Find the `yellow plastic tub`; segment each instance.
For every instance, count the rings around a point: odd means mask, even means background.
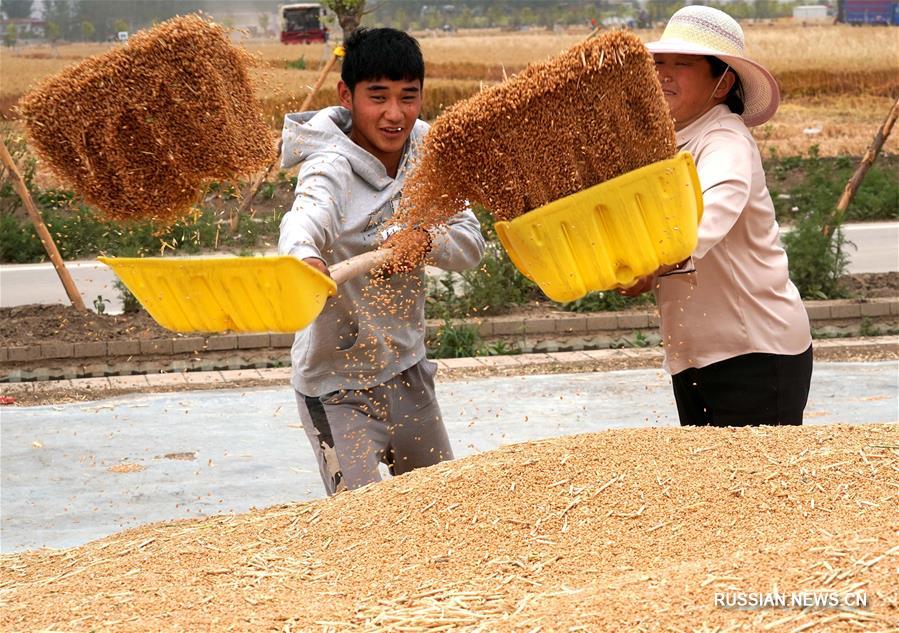
[[[654,272],[663,265],[675,264],[688,257],[696,246],[697,230],[702,213],[702,195],[692,156],[685,151],[673,158],[648,165],[531,211],[509,222],[497,222],[495,226],[501,242],[515,266],[556,302],[567,302],[579,299],[589,292],[631,286],[640,278]]]
[[[155,320],[165,328],[178,332],[294,332],[309,325],[320,313],[328,297],[336,292],[335,282],[296,258],[287,256],[271,257],[171,258],[98,258],[102,262],[109,265]]]

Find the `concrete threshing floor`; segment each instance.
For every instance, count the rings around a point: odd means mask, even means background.
[[[0,548],[4,553],[34,548],[74,546],[131,526],[149,522],[200,516],[318,498],[324,494],[313,456],[299,422],[292,393],[287,387],[133,395],[88,403],[4,408],[0,412]],[[669,377],[659,370],[630,370],[609,372],[502,377],[439,382],[438,395],[457,458],[509,443],[609,429],[677,425]],[[806,424],[896,422],[899,416],[899,363],[894,361],[858,363],[822,363],[815,366]]]

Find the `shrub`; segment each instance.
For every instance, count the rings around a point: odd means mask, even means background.
[[[0,213],[0,262],[7,263],[27,263],[44,260],[46,254],[33,226],[29,222],[23,223],[13,216],[7,213]]]
[[[846,240],[838,223],[831,223],[832,229],[830,235],[825,236],[821,230],[831,219],[831,211],[818,209],[807,212],[798,219],[792,230],[782,235],[784,247],[788,255],[790,276],[803,298],[812,299],[832,299],[846,296],[846,291],[840,286],[839,278],[847,273],[848,259],[845,248],[852,243]]]
[[[118,290],[122,301],[122,307],[123,313],[129,314],[139,312],[142,307],[140,303],[135,296],[118,278],[114,283],[115,288]]]
[[[90,258],[100,254],[136,257],[158,255],[167,250],[189,255],[207,249],[227,249],[250,251],[268,238],[277,236],[281,213],[277,212],[264,216],[240,215],[235,234],[220,230],[220,216],[210,209],[198,210],[167,228],[161,228],[151,222],[108,222],[97,217],[89,207],[73,202],[69,192],[50,191],[41,193],[39,199],[45,224],[64,259]],[[24,263],[46,260],[46,254],[31,223],[8,213],[0,213],[0,261],[7,263]]]
[[[481,340],[475,327],[463,323],[457,324],[446,318],[437,333],[428,343],[429,356],[433,358],[460,358],[476,356],[480,355],[481,347]]]
[[[844,156],[835,158],[821,158],[817,146],[811,146],[807,156],[780,158],[773,154],[766,167],[778,220],[791,222],[806,209],[834,209],[846,184],[856,167],[856,159]],[[885,156],[882,160],[872,165],[846,211],[845,220],[860,221],[899,219],[899,173],[894,164],[895,159]]]
[[[501,314],[508,311],[511,306],[524,304],[534,296],[536,287],[516,269],[500,246],[495,243],[489,243],[484,257],[477,269],[469,270],[458,274],[446,273],[435,279],[428,279],[429,288],[426,308],[427,318],[460,318]]]
[[[559,305],[562,310],[574,312],[585,312],[618,311],[654,305],[654,297],[652,293],[645,293],[636,297],[621,296],[615,291],[591,292],[579,300]]]

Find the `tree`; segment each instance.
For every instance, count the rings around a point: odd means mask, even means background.
[[[47,39],[54,43],[60,39],[61,31],[59,26],[56,22],[48,21],[45,25],[45,35]]]
[[[365,0],[323,0],[322,4],[336,14],[339,23],[343,32],[343,38],[345,42],[353,32],[359,27],[362,17],[365,13]]]
[[[16,26],[13,24],[8,24],[3,38],[4,45],[8,47],[13,47],[16,45],[18,33]]]
[[[129,28],[128,22],[123,19],[117,19],[114,23],[114,29],[117,33],[120,32],[128,32]]]
[[[258,16],[258,22],[263,35],[266,35],[268,32],[269,21],[270,17],[268,13],[260,13]]]
[[[7,19],[26,19],[31,17],[33,8],[33,0],[3,0],[1,9]]]

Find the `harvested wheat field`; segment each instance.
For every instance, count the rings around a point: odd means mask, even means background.
[[[268,508],[241,515],[153,524],[67,550],[42,550],[2,557],[2,630],[92,630],[577,631],[692,630],[715,631],[884,631],[899,628],[899,534],[899,425],[730,428],[654,428],[612,431],[520,444],[422,470],[326,500]],[[716,592],[866,592],[868,606],[857,610],[774,609],[741,612],[714,606]]]

